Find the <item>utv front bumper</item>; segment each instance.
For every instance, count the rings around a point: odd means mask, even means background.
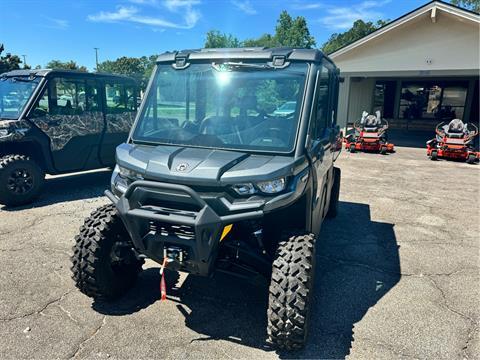
[[[158,262],[162,261],[165,256],[171,257],[172,251],[177,255],[170,267],[191,273],[202,275],[209,275],[215,262],[221,235],[225,226],[241,221],[263,218],[264,214],[264,203],[260,202],[254,203],[247,206],[231,206],[231,212],[227,215],[220,216],[202,199],[198,193],[188,186],[166,183],[139,180],[132,183],[127,189],[124,194],[119,197],[106,190],[106,195],[115,205],[137,251]]]

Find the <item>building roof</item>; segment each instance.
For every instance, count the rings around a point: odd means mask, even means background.
[[[364,37],[342,47],[328,56],[334,60],[338,56],[346,53],[366,43],[371,40],[375,39],[392,30],[429,12],[433,23],[435,22],[438,11],[442,11],[453,15],[465,20],[480,24],[480,16],[479,14],[445,2],[444,1],[434,0],[392,21]]]

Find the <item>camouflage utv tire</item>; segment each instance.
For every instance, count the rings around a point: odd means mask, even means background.
[[[17,206],[29,203],[35,199],[40,193],[44,183],[45,172],[39,165],[28,156],[12,154],[0,158],[0,203],[9,206]]]

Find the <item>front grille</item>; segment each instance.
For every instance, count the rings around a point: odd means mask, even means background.
[[[168,223],[150,222],[150,230],[154,232],[155,234],[168,237],[177,237],[181,239],[188,240],[195,240],[195,235],[194,228],[190,226],[170,224]]]

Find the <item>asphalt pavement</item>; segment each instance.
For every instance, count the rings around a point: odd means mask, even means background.
[[[106,358],[163,358],[172,359],[227,358],[260,359],[267,358],[434,359],[480,359],[479,315],[480,283],[479,268],[480,166],[454,162],[427,160],[424,148],[400,147],[394,155],[382,155],[343,152],[337,163],[343,172],[338,218],[324,222],[319,240],[315,297],[310,338],[305,350],[293,353],[276,352],[265,344],[267,289],[265,284],[251,284],[222,274],[212,279],[171,273],[168,282],[174,284],[167,301],[160,302],[158,264],[148,262],[136,286],[123,298],[111,304],[96,303],[76,290],[70,277],[70,256],[74,237],[83,221],[95,208],[108,202],[102,192],[108,185],[110,174],[106,171],[49,178],[42,197],[32,206],[0,210],[0,359]]]

